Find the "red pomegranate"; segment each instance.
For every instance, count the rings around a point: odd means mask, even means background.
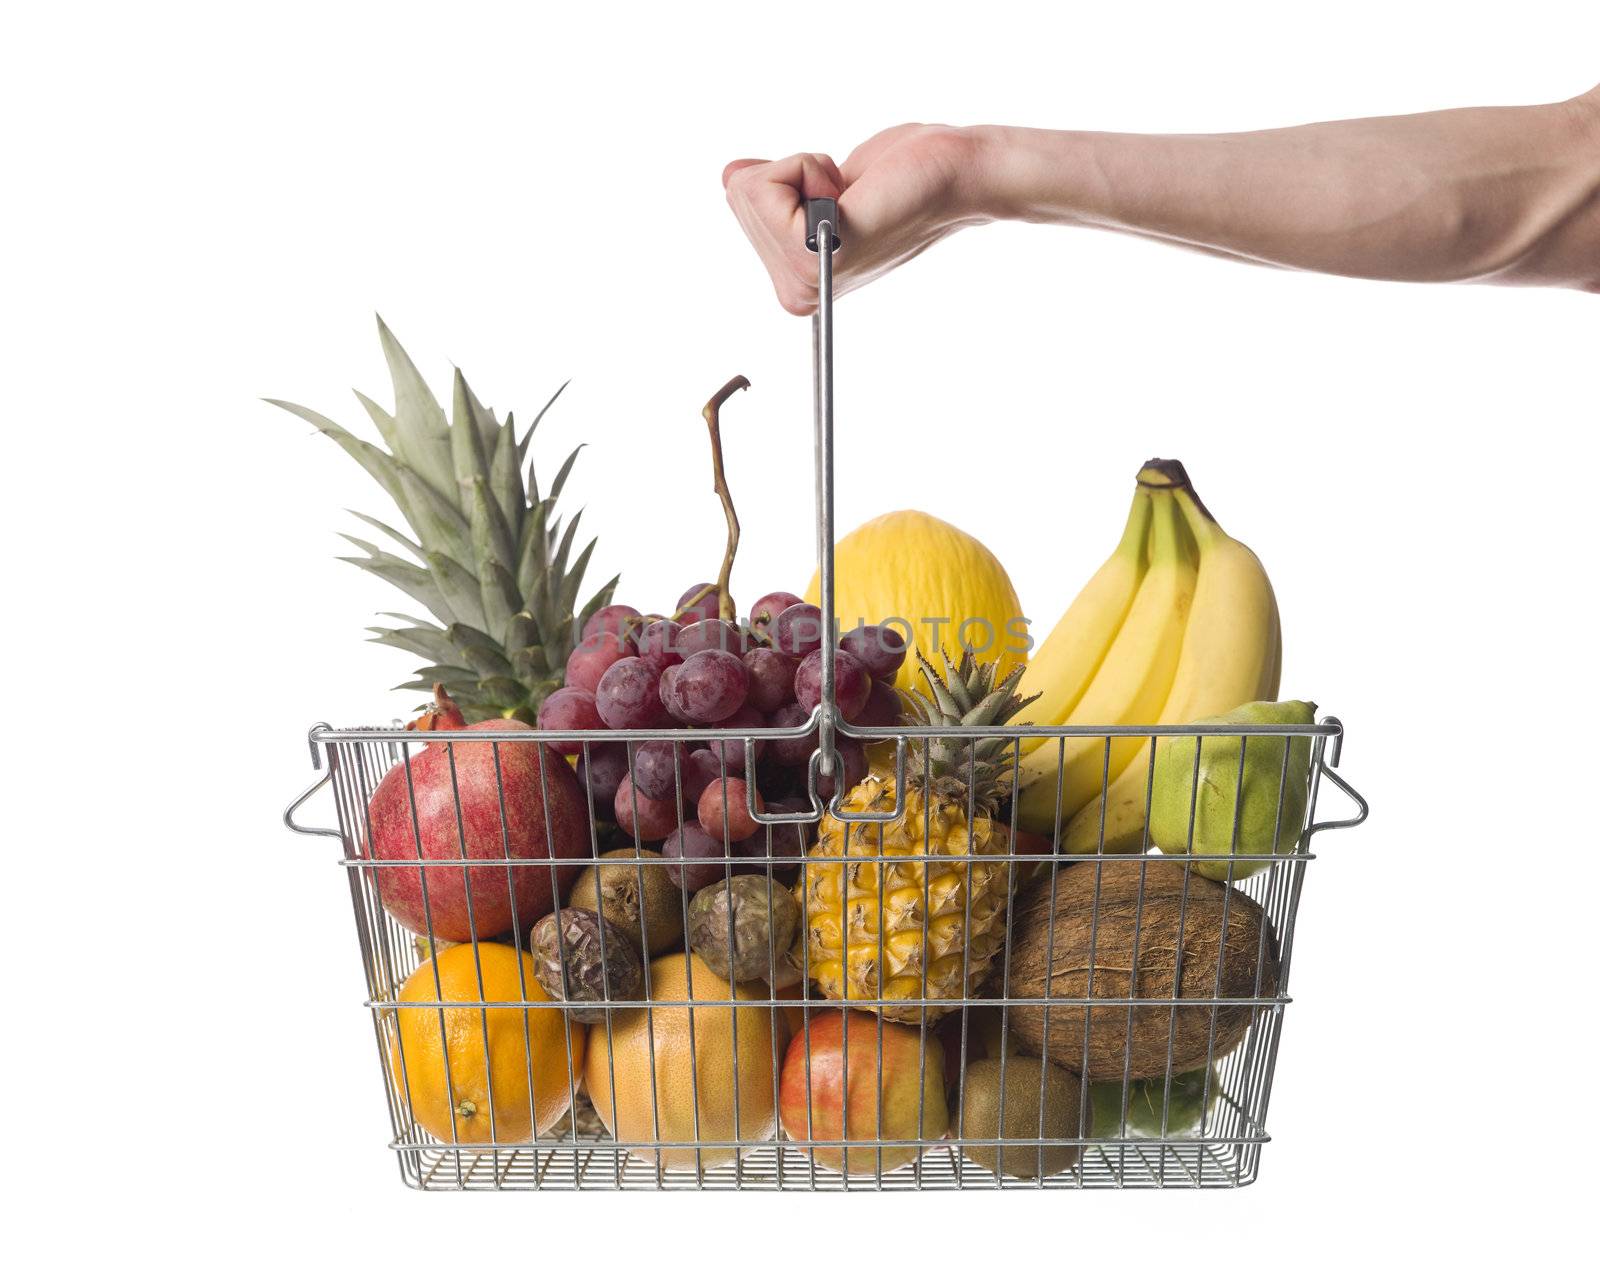
[[[468,725],[460,708],[450,696],[443,684],[435,684],[433,690],[433,701],[419,713],[418,717],[406,724],[406,729],[423,731],[464,729]]]
[[[428,859],[578,858],[591,853],[584,793],[567,761],[533,742],[435,742],[410,758],[410,776],[403,761],[387,773],[370,801],[370,855],[385,860],[417,859],[419,831],[421,856]],[[424,936],[431,926],[435,939],[454,942],[489,939],[518,927],[525,931],[554,907],[556,890],[565,893],[580,867],[500,864],[465,867],[378,867],[377,884],[384,908],[411,931]],[[525,723],[499,719],[470,724],[469,731],[529,731]],[[450,749],[455,761],[453,787]],[[412,800],[418,827],[413,829]]]

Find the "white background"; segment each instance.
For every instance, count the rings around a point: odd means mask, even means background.
[[[4,1042],[7,1183],[42,1229],[185,1255],[344,1247],[442,1259],[576,1248],[939,1250],[1180,1246],[1342,1251],[1367,1236],[1431,1246],[1515,1236],[1525,1247],[1575,1213],[1581,1139],[1592,1126],[1594,570],[1596,300],[1576,293],[1409,287],[1277,273],[1094,234],[1007,225],[966,233],[838,309],[839,503],[844,524],[913,504],[980,534],[1004,559],[1036,624],[1046,630],[1118,535],[1133,472],[1147,456],[1181,456],[1226,528],[1258,549],[1275,579],[1286,629],[1285,693],[1314,699],[1349,723],[1345,768],[1374,804],[1367,828],[1326,837],[1309,878],[1261,1182],[1240,1194],[884,1199],[425,1197],[402,1190],[391,1158],[348,901],[332,845],[286,834],[276,815],[310,777],[305,728],[398,716],[406,658],[360,642],[389,589],[335,561],[346,506],[383,513],[380,493],[338,449],[257,397],[285,396],[368,432],[349,386],[389,398],[371,314],[380,310],[442,393],[459,362],[486,403],[527,416],[571,376],[535,448],[545,469],[588,442],[567,494],[602,538],[594,573],[624,570],[623,598],[655,608],[713,570],[722,545],[698,408],[735,371],[755,382],[726,412],[730,468],[745,526],[738,592],[801,586],[811,570],[808,327],[780,311],[724,204],[717,176],[729,158],[848,148],[877,128],[909,119],[1131,130],[1216,130],[1573,95],[1600,78],[1600,13],[1581,5],[1341,3],[1294,5],[570,6],[586,15],[472,5],[36,6],[9,12],[1,34],[7,550],[9,1033]]]

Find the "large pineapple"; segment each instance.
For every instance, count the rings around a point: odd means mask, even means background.
[[[502,425],[478,400],[457,369],[450,421],[413,363],[380,318],[377,327],[396,395],[392,415],[360,392],[356,393],[389,450],[369,444],[313,410],[278,400],[268,400],[310,422],[358,461],[391,496],[415,538],[359,512],[356,517],[400,545],[418,564],[391,554],[361,539],[343,535],[364,554],[341,559],[387,580],[432,613],[438,624],[401,613],[381,614],[404,625],[372,627],[374,641],[414,653],[431,662],[399,687],[429,692],[442,683],[470,721],[509,716],[533,723],[542,698],[560,686],[577,625],[610,600],[617,578],[604,585],[577,614],[573,610],[595,542],[572,556],[581,510],[562,527],[556,503],[578,453],[570,453],[542,498],[532,464],[522,472],[535,429],[560,389],[518,440],[511,414]]]
[[[938,1004],[973,994],[1003,943],[1008,862],[981,860],[981,856],[1006,853],[1010,832],[994,815],[1008,797],[1014,766],[1014,741],[1006,737],[919,737],[908,732],[906,795],[903,812],[891,823],[845,823],[825,815],[809,855],[814,859],[851,856],[905,858],[904,862],[807,862],[803,885],[808,972],[825,997],[878,1010],[884,1018],[911,1023],[935,1019],[951,1008]],[[914,711],[911,726],[1003,726],[1034,698],[1017,698],[1020,665],[997,683],[994,663],[977,664],[969,652],[955,665],[946,656],[943,674],[918,654],[919,669],[929,694],[905,693]],[[893,774],[869,776],[847,794],[844,812],[884,812],[896,805]],[[879,1000],[929,1000],[930,1006],[875,1006]]]

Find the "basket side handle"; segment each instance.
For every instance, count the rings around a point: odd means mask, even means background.
[[[1340,730],[1332,737],[1331,747],[1319,750],[1317,771],[1320,778],[1331,781],[1357,809],[1357,813],[1351,817],[1311,823],[1305,830],[1306,840],[1318,832],[1352,828],[1364,823],[1370,814],[1367,800],[1345,780],[1334,768],[1338,766],[1342,750],[1343,730],[1340,723]],[[1339,720],[1331,718],[1324,720],[1337,724]]]
[[[331,783],[332,771],[330,767],[323,775],[299,795],[294,800],[285,810],[282,817],[284,824],[288,829],[301,835],[314,836],[321,836],[342,840],[341,834],[334,830],[303,825],[295,819],[295,812],[320,790]]]
[[[320,790],[331,783],[333,770],[331,760],[324,771],[317,738],[320,732],[332,730],[328,723],[318,723],[308,731],[308,744],[314,769],[323,770],[322,776],[295,798],[284,811],[282,819],[286,828],[301,835],[329,837],[343,841],[341,832],[324,828],[309,827],[301,824],[294,818],[295,812]]]

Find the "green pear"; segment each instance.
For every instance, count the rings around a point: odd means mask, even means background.
[[[1123,1136],[1123,1114],[1126,1109],[1126,1138],[1185,1137],[1201,1131],[1207,1108],[1214,1107],[1222,1089],[1215,1065],[1201,1067],[1172,1077],[1169,1091],[1166,1078],[1132,1080],[1125,1085],[1120,1079],[1092,1083],[1089,1092],[1092,1108],[1091,1137],[1104,1139]],[[1163,1114],[1167,1123],[1163,1134]]]
[[[1171,738],[1161,741],[1156,755],[1149,821],[1150,839],[1167,854],[1242,855],[1292,851],[1300,840],[1307,803],[1312,738],[1253,735],[1244,737]],[[1254,725],[1313,723],[1316,705],[1302,701],[1247,703],[1217,718],[1198,719],[1198,723]],[[1195,864],[1197,873],[1218,881],[1246,879],[1269,865],[1261,862],[1226,861]],[[1200,762],[1196,776],[1197,742]]]

